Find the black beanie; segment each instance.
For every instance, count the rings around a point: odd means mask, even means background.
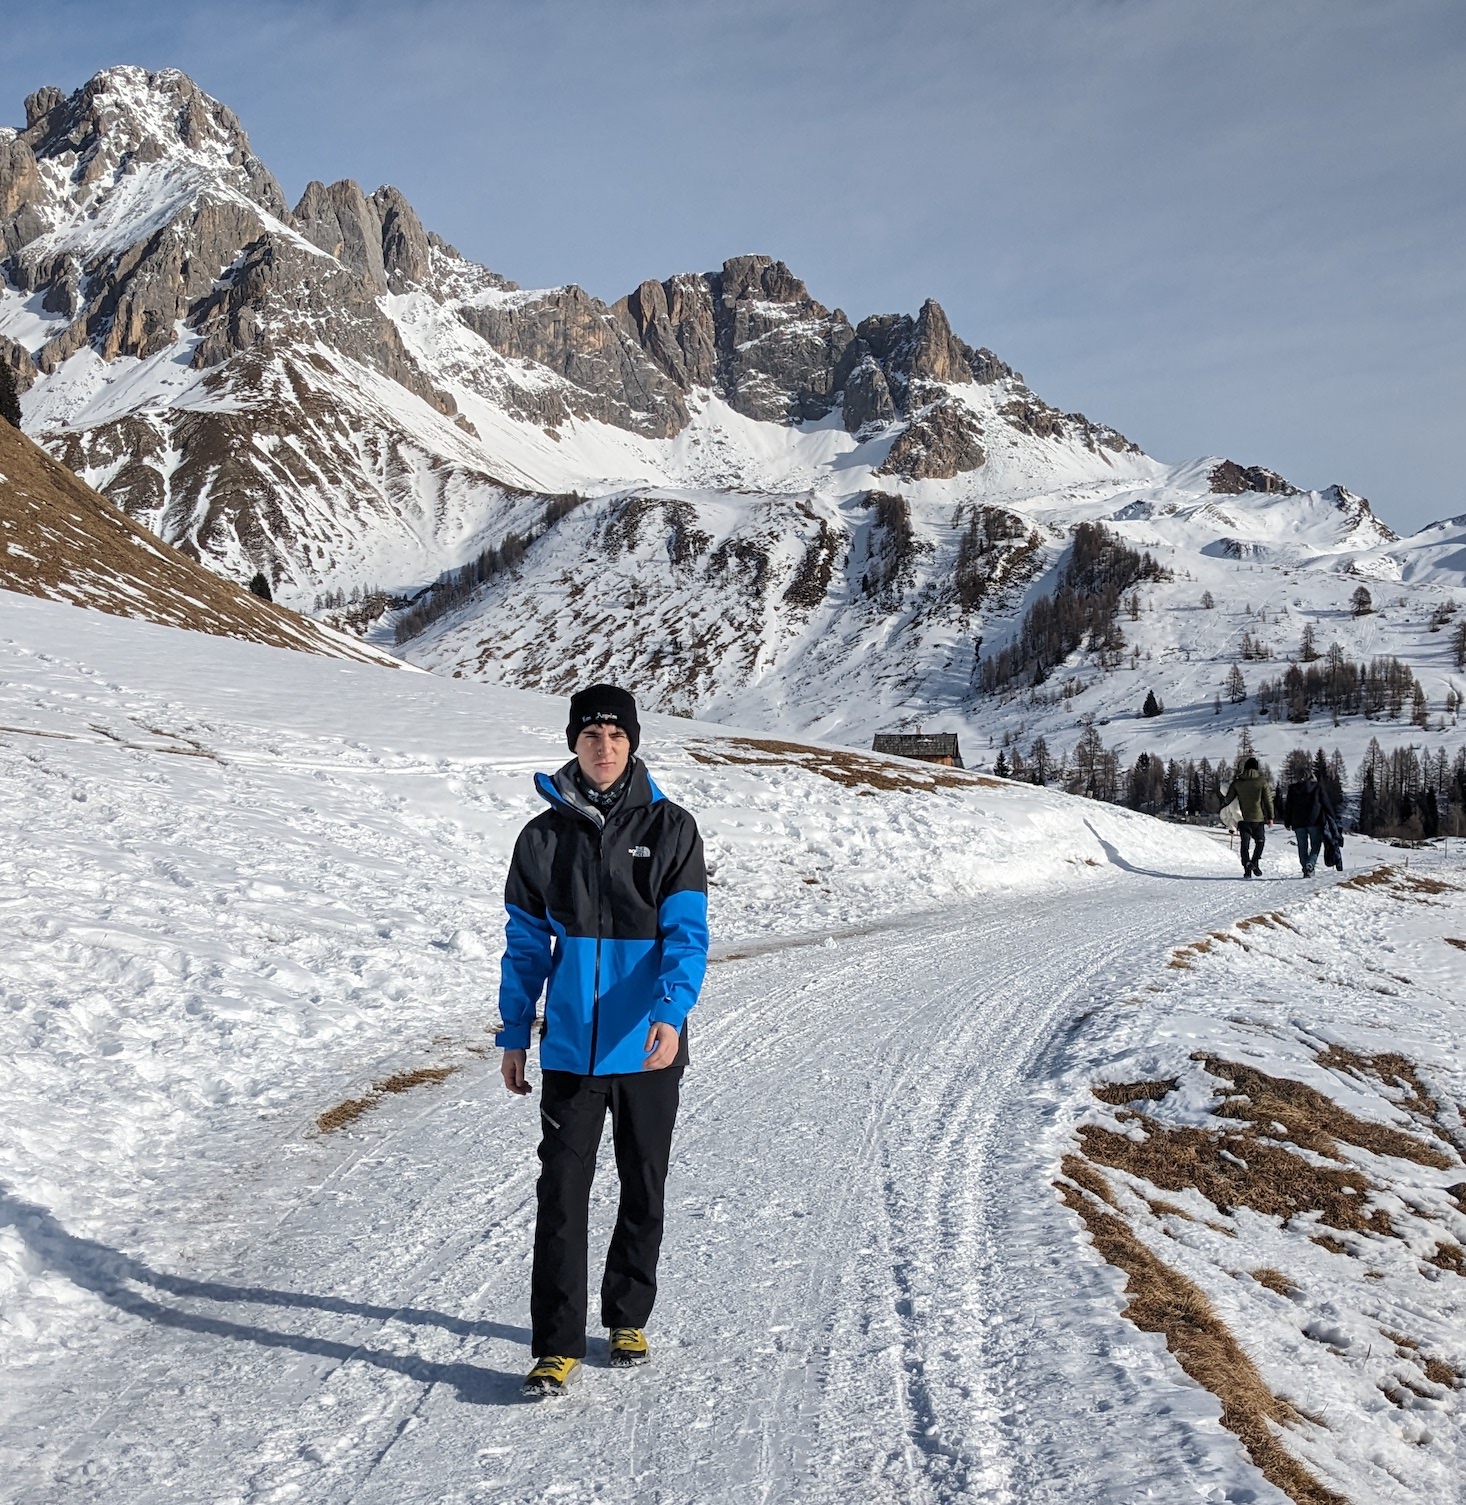
[[[612,685],[595,685],[579,691],[571,698],[567,735],[568,746],[574,752],[578,736],[587,726],[602,723],[620,726],[629,737],[631,753],[635,753],[639,745],[640,731],[636,702],[630,692]]]

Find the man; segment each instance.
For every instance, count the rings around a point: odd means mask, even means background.
[[[1310,769],[1303,779],[1295,781],[1289,785],[1284,803],[1283,820],[1286,829],[1294,831],[1302,873],[1305,878],[1313,876],[1324,837],[1325,821],[1337,817],[1329,791]]]
[[[1236,798],[1240,808],[1239,824],[1241,857],[1244,878],[1261,877],[1260,858],[1264,850],[1266,835],[1264,824],[1271,826],[1274,821],[1274,809],[1271,788],[1262,774],[1256,756],[1245,759],[1242,771],[1230,784],[1223,798],[1224,806]]]
[[[552,776],[537,775],[534,783],[550,807],[528,823],[518,839],[506,885],[507,927],[499,996],[503,1078],[508,1091],[527,1096],[526,1055],[541,990],[549,980],[541,1037],[541,1165],[531,1290],[532,1351],[537,1361],[524,1384],[527,1395],[559,1395],[577,1378],[586,1350],[589,1197],[605,1115],[610,1112],[621,1199],[601,1285],[601,1319],[610,1332],[610,1363],[622,1368],[650,1361],[644,1329],[655,1298],[666,1181],[682,1071],[688,1060],[686,1021],[704,979],[708,942],[705,864],[701,839],[692,815],[663,796],[636,755],[640,731],[635,700],[622,688],[598,684],[572,697],[566,741],[576,756]]]

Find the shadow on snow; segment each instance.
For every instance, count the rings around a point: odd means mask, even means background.
[[[1171,880],[1191,882],[1234,882],[1234,877],[1223,874],[1187,874],[1171,873],[1137,867],[1122,856],[1118,848],[1103,838],[1087,818],[1084,823],[1104,851],[1109,862],[1122,870],[1133,874]]]
[[[175,1297],[319,1311],[438,1328],[463,1337],[496,1338],[527,1345],[531,1336],[526,1329],[492,1321],[472,1321],[432,1310],[374,1305],[335,1297],[194,1279],[155,1271],[141,1261],[94,1240],[78,1237],[64,1228],[49,1211],[18,1196],[0,1182],[0,1228],[13,1227],[39,1262],[118,1310],[160,1326],[333,1359],[363,1363],[406,1376],[421,1383],[452,1385],[462,1400],[473,1404],[511,1404],[521,1399],[522,1375],[465,1363],[443,1363],[345,1342],[246,1324],[166,1305],[129,1287],[129,1282]]]

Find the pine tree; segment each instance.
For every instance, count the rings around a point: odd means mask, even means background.
[[[1158,717],[1163,712],[1163,705],[1157,698],[1153,690],[1148,690],[1142,709],[1142,715],[1148,718]]]
[[[1215,600],[1209,589],[1203,593],[1200,602],[1202,609],[1207,610],[1212,610],[1215,606]]]
[[[1366,769],[1362,782],[1357,827],[1361,834],[1369,835],[1373,834],[1379,821],[1378,801],[1376,791],[1374,771],[1372,767]]]
[[[1369,614],[1373,611],[1372,598],[1370,593],[1365,586],[1361,585],[1355,589],[1350,598],[1352,614],[1357,617]]]
[[[17,429],[21,428],[22,416],[13,371],[4,359],[0,357],[0,418],[9,423]]]
[[[1241,704],[1247,699],[1247,690],[1245,680],[1239,665],[1233,663],[1224,682],[1224,686],[1230,702],[1234,704]]]
[[[262,599],[269,601],[273,600],[270,584],[263,572],[256,572],[249,584],[248,588],[251,593]]]
[[[994,771],[997,776],[1001,778],[1007,778],[1009,774],[1009,767],[1005,752],[1000,750],[994,767]]]

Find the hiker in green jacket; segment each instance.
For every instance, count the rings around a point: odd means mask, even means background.
[[[1259,861],[1265,846],[1266,828],[1274,824],[1274,805],[1270,784],[1261,772],[1257,757],[1250,757],[1244,762],[1242,772],[1233,779],[1223,798],[1224,805],[1236,798],[1240,809],[1239,823],[1241,858],[1244,878],[1261,877]]]

